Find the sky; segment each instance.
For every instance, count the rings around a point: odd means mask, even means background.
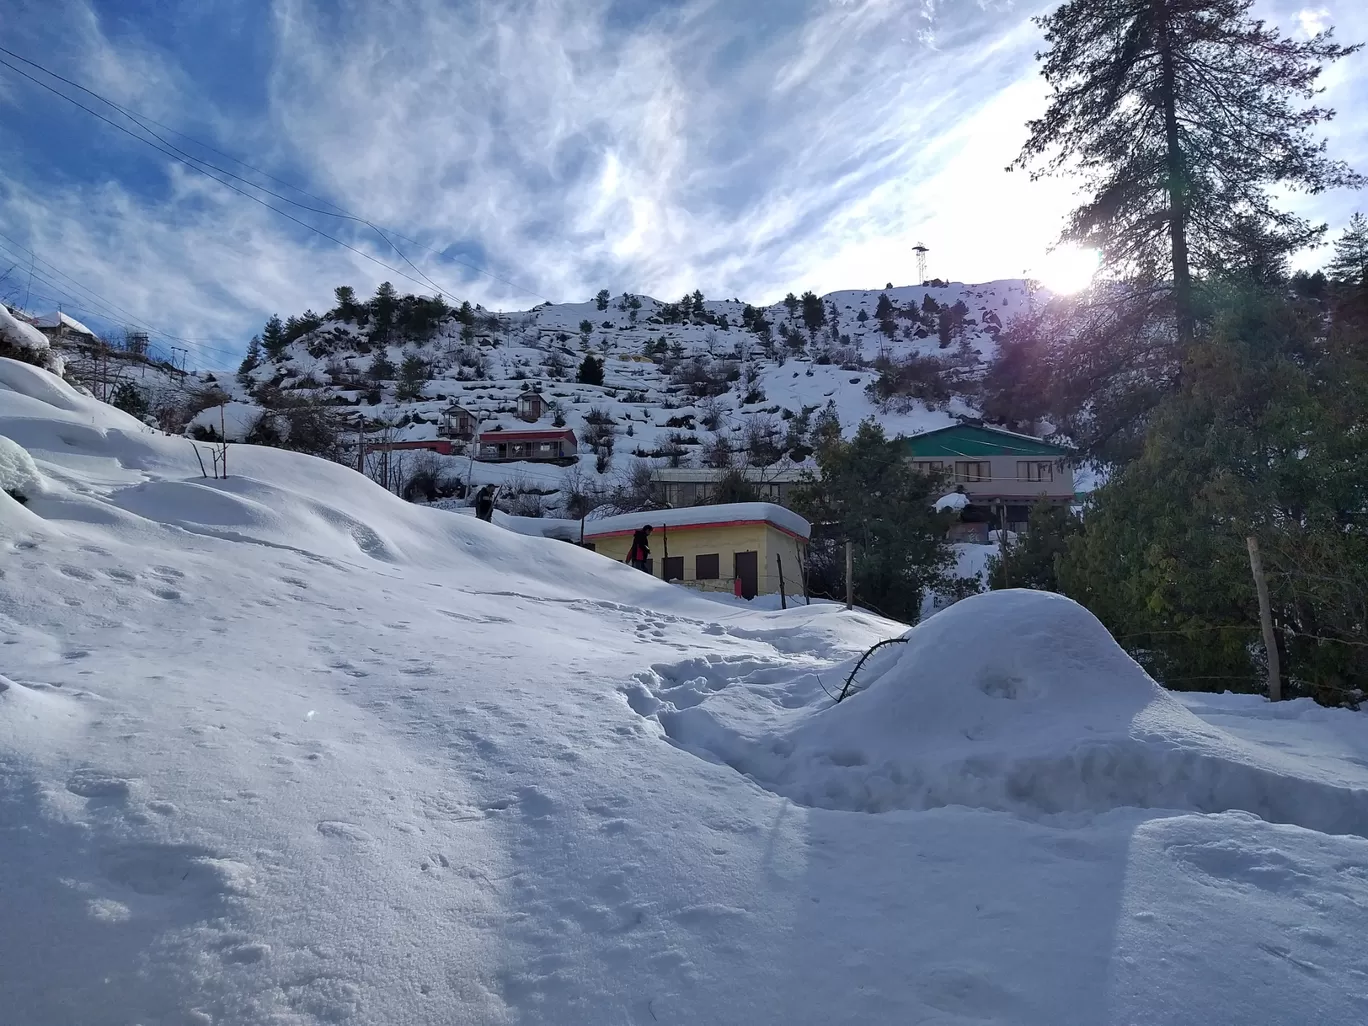
[[[75,96],[89,112],[0,65],[0,298],[43,313],[59,305],[101,328],[133,323],[182,340],[199,366],[234,357],[269,315],[330,308],[336,284],[368,294],[384,279],[401,289],[510,309],[589,298],[602,287],[671,299],[696,288],[708,296],[769,303],[788,293],[915,282],[915,243],[928,245],[928,275],[967,282],[1060,273],[1062,259],[1047,254],[1073,201],[1072,183],[1006,172],[1047,96],[1033,57],[1043,42],[1030,17],[1053,5],[1022,0],[170,0],[6,0],[0,46],[155,122],[152,128],[171,147],[274,191],[274,197],[231,178],[235,192],[118,129],[132,124],[101,100],[2,54],[12,65]],[[1327,71],[1325,101],[1342,113],[1326,130],[1332,154],[1368,172],[1368,65],[1363,52]],[[1368,39],[1368,12],[1358,0],[1265,0],[1260,12],[1293,35],[1334,24],[1341,42]],[[1292,198],[1297,209],[1340,228],[1364,198],[1337,193]]]

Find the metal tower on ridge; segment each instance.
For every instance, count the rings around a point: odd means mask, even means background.
[[[918,284],[924,283],[927,279],[927,254],[930,250],[923,242],[919,242],[912,248],[917,257]]]

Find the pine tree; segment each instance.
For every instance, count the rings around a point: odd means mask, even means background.
[[[800,304],[798,298],[791,292],[784,297],[783,304],[787,308],[790,319],[796,317]]]
[[[937,331],[939,346],[942,349],[948,348],[953,338],[953,320],[949,308],[942,308],[938,315]]]
[[[336,305],[335,312],[338,319],[344,322],[351,322],[355,320],[359,309],[354,289],[350,286],[343,285],[335,288],[334,293]]]
[[[278,315],[273,314],[264,327],[261,337],[262,346],[267,357],[272,360],[280,360],[285,356],[288,343],[283,322]]]
[[[579,323],[579,330],[581,334],[587,342],[593,330],[593,323],[586,318]]]
[[[248,345],[244,358],[239,367],[237,374],[237,380],[244,387],[249,387],[251,382],[251,373],[262,362],[262,343],[260,337],[254,335]]]
[[[826,323],[826,309],[819,297],[809,290],[803,294],[801,301],[804,322],[809,331],[814,332]]]
[[[1335,244],[1334,255],[1326,270],[1330,278],[1343,283],[1368,287],[1368,219],[1361,213],[1356,212],[1352,217],[1349,224]]]
[[[381,283],[369,305],[371,314],[375,322],[372,331],[372,340],[381,344],[389,343],[393,326],[394,316],[398,306],[397,294],[392,284],[387,281]]]
[[[608,289],[601,289],[596,295],[595,300],[597,311],[606,311],[608,307],[610,296]]]
[[[591,354],[586,354],[578,369],[577,380],[580,384],[596,385],[601,386],[604,381],[604,364],[602,360],[595,357]]]
[[[1078,172],[1091,199],[1073,213],[1062,238],[1101,251],[1105,266],[1145,284],[1170,283],[1180,339],[1190,338],[1198,314],[1192,276],[1229,272],[1233,253],[1262,262],[1312,243],[1324,230],[1275,206],[1271,190],[1291,187],[1313,192],[1362,182],[1344,163],[1327,159],[1311,130],[1334,112],[1300,103],[1315,97],[1321,65],[1356,51],[1334,43],[1328,30],[1302,42],[1288,39],[1248,14],[1254,0],[1071,0],[1037,21],[1047,34],[1042,73],[1053,93],[1045,115],[1029,124],[1030,135],[1015,166],[1037,165],[1036,175]]]
[[[894,312],[894,307],[889,297],[886,292],[881,292],[876,306],[875,315],[876,319],[881,320],[892,319]]]
[[[814,523],[809,569],[818,587],[830,594],[841,592],[844,541],[854,543],[855,596],[889,616],[914,624],[918,619],[924,591],[948,582],[955,556],[945,537],[949,516],[932,511],[939,483],[926,475],[906,473],[905,439],[888,439],[879,425],[870,419],[861,424],[850,441],[827,435],[815,453],[821,475],[804,483],[793,493],[794,508]]]
[[[396,367],[383,349],[376,353],[368,369],[368,373],[371,379],[377,383],[394,379],[396,375]]]
[[[399,376],[396,397],[401,401],[411,401],[420,397],[423,385],[428,379],[428,368],[425,362],[415,354],[409,354],[404,359],[399,370]]]
[[[695,290],[691,297],[691,307],[693,316],[700,319],[706,317],[706,309],[704,305],[704,297],[701,290]]]

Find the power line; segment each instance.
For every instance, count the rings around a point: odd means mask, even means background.
[[[24,63],[63,83],[90,95],[123,115],[168,148],[163,149],[83,105],[73,98],[4,61],[0,63],[134,138],[212,178],[199,164],[203,165],[277,199],[313,213],[350,220],[368,226],[421,277],[420,281],[337,239],[306,223],[292,217],[296,222],[410,280],[436,289],[438,293],[455,297],[454,291],[443,289],[408,258],[381,228],[366,218],[348,212],[339,205],[301,189],[260,169],[128,108],[79,83],[58,74],[40,64],[0,46],[0,52]],[[270,179],[334,208],[331,212],[301,203],[182,150],[148,127],[155,124]],[[393,231],[396,236],[517,290],[549,302],[548,298],[468,261],[449,256]],[[254,196],[247,196],[286,217],[291,216]],[[214,179],[229,188],[233,187],[220,179]]]
[[[138,319],[135,315],[86,286],[48,260],[38,257],[35,251],[0,232],[0,239],[4,239],[18,254],[29,253],[31,265],[39,262],[52,269],[50,273],[65,279],[77,289],[85,293],[94,300],[94,304],[104,308],[95,312],[112,320],[123,321],[165,338],[191,345],[203,352],[211,352],[230,357],[237,357],[234,352],[207,345],[201,340],[185,339],[154,327]],[[91,307],[91,298],[83,302],[55,281],[50,280],[48,271],[39,278],[59,295],[71,300],[76,307]]]

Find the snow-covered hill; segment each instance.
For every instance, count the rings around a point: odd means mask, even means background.
[[[641,466],[684,466],[725,461],[754,467],[802,464],[811,457],[807,442],[815,416],[835,414],[848,434],[868,416],[880,421],[889,435],[927,431],[976,414],[976,382],[996,351],[997,334],[1027,309],[1033,299],[1026,281],[1001,281],[978,285],[953,284],[836,292],[820,298],[816,317],[800,303],[755,309],[737,300],[705,300],[700,296],[672,304],[626,295],[573,304],[546,304],[518,314],[471,310],[464,323],[454,310],[427,339],[378,341],[373,316],[333,313],[288,346],[280,358],[263,360],[241,383],[221,382],[239,403],[229,438],[245,438],[263,411],[251,413],[263,392],[330,402],[351,426],[363,422],[367,444],[435,439],[442,410],[457,402],[491,423],[513,414],[519,392],[538,387],[554,407],[541,426],[564,422],[581,439],[581,466],[575,469],[525,465],[477,468],[476,482],[516,482],[545,491],[559,491],[570,473],[606,484]],[[916,358],[938,384],[924,393],[877,397],[870,391],[882,368]],[[584,441],[591,413],[611,428],[611,456],[601,459],[604,445]],[[586,355],[604,361],[603,384],[578,384],[576,375]],[[406,393],[400,379],[406,358],[421,364],[423,376]],[[216,413],[206,413],[200,428],[217,430]]]
[[[0,359],[0,424],[17,499],[0,494],[0,1019],[27,1024],[668,1023],[998,1022],[1020,1024],[1352,1023],[1368,1014],[1360,944],[1368,895],[1368,731],[1358,713],[1243,696],[1169,696],[1141,673],[1086,611],[1059,597],[1013,591],[972,598],[934,616],[865,666],[856,695],[834,709],[830,698],[865,647],[904,628],[829,604],[766,612],[675,588],[579,548],[401,501],[343,466],[276,449],[234,446],[227,479],[204,478],[188,442],[156,432],[33,367]]]

